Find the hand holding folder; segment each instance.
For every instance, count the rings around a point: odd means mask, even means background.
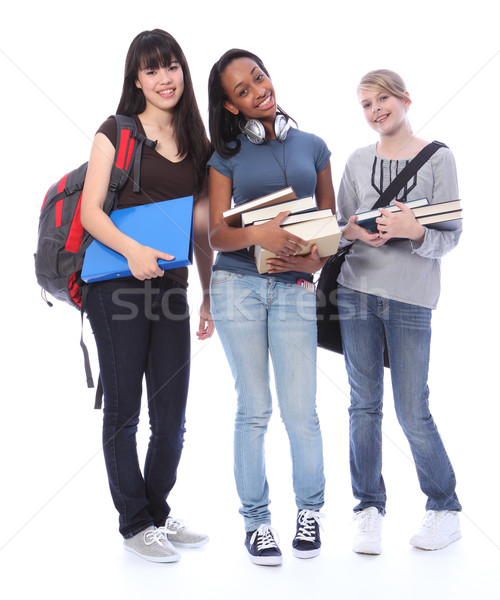
[[[158,260],[159,269],[163,270],[191,265],[192,261],[192,234],[193,212],[193,196],[117,210],[111,213],[110,218],[118,229],[147,248],[145,254],[151,256],[150,249],[157,251],[164,256],[175,257],[171,260],[162,258]],[[83,280],[88,283],[132,275],[127,258],[94,239],[86,251],[81,276]]]
[[[160,267],[159,260],[170,262],[175,260],[175,256],[141,244],[133,245],[131,250],[126,255],[128,265],[133,276],[140,280],[149,279],[157,277],[161,277],[164,273],[164,269]]]

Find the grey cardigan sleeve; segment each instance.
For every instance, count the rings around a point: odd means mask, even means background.
[[[442,257],[457,246],[462,230],[462,220],[456,220],[434,226],[426,226],[426,230],[424,240],[420,246],[412,243],[412,251],[422,257],[436,259]],[[458,183],[455,160],[450,150],[443,148],[438,151],[432,164],[434,181],[432,193],[431,204],[459,199]]]

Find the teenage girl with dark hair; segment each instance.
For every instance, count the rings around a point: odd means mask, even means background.
[[[401,169],[428,143],[414,135],[407,119],[411,100],[401,76],[388,69],[369,72],[359,83],[358,98],[369,126],[379,134],[379,142],[355,151],[348,159],[339,190],[339,219],[346,243],[353,243],[339,275],[338,304],[345,360],[351,388],[350,425],[350,462],[353,493],[359,502],[354,510],[358,528],[354,541],[354,552],[376,554],[381,553],[381,526],[386,504],[386,493],[382,470],[383,352],[387,342],[394,400],[397,416],[410,445],[422,491],[427,496],[426,513],[422,526],[410,540],[411,545],[428,550],[439,549],[460,538],[459,513],[461,507],[456,494],[454,472],[429,409],[429,391],[427,383],[430,351],[432,310],[436,307],[440,290],[440,259],[457,245],[461,232],[461,221],[452,221],[444,227],[423,226],[415,219],[412,210],[400,202],[425,197],[432,203],[458,199],[458,188],[454,156],[447,147],[440,148],[419,170],[394,201],[402,211],[394,214],[381,208],[377,233],[371,233],[356,224],[356,213],[369,210]]]
[[[234,447],[234,471],[247,535],[245,542],[252,563],[266,565],[281,564],[282,556],[270,525],[269,492],[264,459],[264,438],[273,407],[269,380],[269,354],[272,358],[279,408],[290,440],[295,498],[298,511],[293,551],[296,556],[307,559],[320,553],[319,517],[324,498],[324,483],[321,433],[316,408],[316,341],[315,293],[296,284],[299,279],[312,280],[312,274],[324,264],[315,248],[306,256],[296,256],[306,242],[280,228],[285,212],[266,224],[241,228],[227,225],[221,214],[234,203],[239,204],[291,185],[299,197],[315,195],[318,208],[335,208],[328,149],[320,138],[290,127],[290,119],[277,105],[275,91],[267,70],[258,56],[243,50],[230,50],[212,67],[209,82],[209,124],[212,143],[216,151],[209,162],[210,240],[212,247],[220,252],[214,266],[211,284],[211,298],[214,321],[234,376],[237,395]],[[258,244],[276,253],[278,258],[270,261],[270,272],[259,276],[250,247]]]
[[[177,561],[180,556],[172,544],[195,546],[205,543],[208,536],[191,531],[181,522],[171,517],[167,497],[174,485],[183,444],[190,355],[189,311],[186,295],[187,267],[162,271],[157,259],[172,259],[170,255],[139,244],[118,230],[103,210],[114,157],[117,134],[115,120],[111,117],[100,127],[93,144],[83,196],[81,217],[83,226],[96,239],[126,257],[133,277],[89,284],[87,311],[96,340],[104,392],[103,449],[112,497],[119,514],[119,526],[125,548],[147,560],[162,562]],[[207,234],[208,202],[206,191],[205,170],[210,148],[196,102],[189,70],[184,54],[175,39],[163,30],[144,31],[133,40],[127,55],[123,89],[117,112],[134,117],[139,132],[157,143],[155,149],[144,146],[141,161],[140,192],[134,192],[134,174],[120,192],[118,208],[194,195],[194,251],[203,290],[208,290],[212,257]],[[143,473],[140,468],[136,445],[136,435],[141,407],[142,383],[146,378],[151,435]],[[198,337],[205,340],[214,332],[206,293],[202,304]]]

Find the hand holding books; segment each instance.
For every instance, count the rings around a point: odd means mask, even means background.
[[[301,253],[303,248],[307,246],[307,241],[281,227],[281,223],[290,215],[290,211],[283,211],[273,218],[265,222],[259,224],[255,224],[258,228],[259,245],[265,248],[275,254],[279,254],[285,256],[294,256]]]
[[[382,239],[387,240],[393,238],[405,238],[416,242],[420,244],[423,240],[425,235],[425,229],[417,220],[411,208],[400,202],[396,201],[393,203],[401,210],[396,212],[381,208],[380,210],[381,216],[376,219],[379,235]]]
[[[427,197],[402,203],[397,201],[389,206],[356,214],[350,218],[348,227],[343,232],[344,237],[350,241],[360,240],[372,246],[379,247],[392,238],[403,238],[421,241],[424,233],[423,226],[429,226],[436,229],[456,229],[457,221],[462,218],[462,208],[460,200],[456,200],[429,204]]]

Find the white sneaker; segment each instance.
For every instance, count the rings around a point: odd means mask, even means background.
[[[180,559],[180,555],[160,530],[152,526],[130,538],[124,540],[124,548],[128,551],[133,553],[146,560],[154,562],[175,562]]]
[[[369,507],[355,513],[354,518],[357,525],[357,532],[354,538],[353,545],[354,552],[364,554],[371,554],[376,555],[381,554],[382,550],[381,545],[381,532],[383,516],[376,507]]]
[[[436,550],[444,548],[450,544],[460,539],[461,535],[459,519],[459,514],[455,511],[437,511],[431,510],[427,511],[422,524],[418,531],[414,534],[410,540],[410,544],[417,548],[428,550]]]

